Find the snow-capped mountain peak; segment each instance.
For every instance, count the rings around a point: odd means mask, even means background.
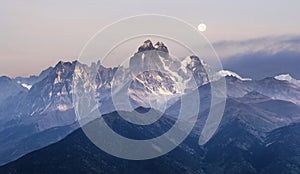
[[[240,80],[245,81],[249,81],[253,79],[249,78],[244,78],[237,74],[237,73],[227,70],[222,70],[218,72],[217,72],[214,78],[214,80],[219,80],[220,78],[229,76],[234,77]]]
[[[285,81],[287,81],[300,87],[300,80],[295,79],[289,74],[283,74],[273,77],[278,80]]]

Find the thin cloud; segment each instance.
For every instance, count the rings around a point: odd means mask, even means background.
[[[284,51],[296,52],[300,52],[300,36],[298,35],[294,36],[290,35],[284,35],[286,36],[266,37],[253,39],[238,41],[223,41],[214,43],[213,45],[215,49],[219,55],[222,59],[226,59],[240,55],[250,54],[253,53],[262,52],[273,55]]]
[[[261,79],[267,77],[273,77],[280,74],[291,74],[294,78],[300,79],[300,36],[282,36],[280,37],[269,37],[257,39],[243,41],[223,42],[216,43],[214,46],[223,57],[222,61],[224,69],[232,70],[236,72],[242,76],[247,76],[254,79]],[[223,53],[227,50],[226,54]]]

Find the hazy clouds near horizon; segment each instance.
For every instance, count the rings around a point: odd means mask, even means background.
[[[266,36],[287,35],[291,34],[300,35],[300,24],[298,21],[300,17],[298,10],[300,5],[300,1],[294,0],[287,1],[271,0],[261,1],[257,0],[244,2],[236,0],[226,1],[161,1],[157,0],[147,1],[134,0],[130,1],[112,1],[104,0],[100,1],[86,0],[87,1],[73,0],[62,1],[54,0],[46,0],[40,1],[30,0],[26,1],[8,0],[2,0],[0,3],[0,23],[1,29],[0,38],[0,56],[1,60],[0,69],[0,75],[17,76],[26,76],[32,74],[38,74],[41,70],[54,65],[60,60],[72,60],[76,58],[87,40],[96,32],[103,27],[122,18],[138,14],[149,13],[168,15],[180,18],[195,26],[202,22],[206,23],[208,27],[205,34],[212,42],[216,42],[224,40],[242,40],[252,38],[257,38]],[[229,49],[235,50],[235,47]]]

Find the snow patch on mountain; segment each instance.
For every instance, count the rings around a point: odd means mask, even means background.
[[[278,80],[285,81],[287,81],[298,86],[299,88],[300,86],[300,80],[295,79],[289,74],[283,74],[273,77]]]
[[[243,81],[250,81],[253,79],[249,78],[244,78],[237,74],[237,73],[227,70],[222,70],[216,73],[214,78],[212,79],[214,80],[218,80],[222,78],[223,77],[232,76],[230,77],[235,77]]]
[[[16,82],[25,88],[29,90],[32,88],[32,85],[27,84],[25,83],[21,83],[20,81]]]

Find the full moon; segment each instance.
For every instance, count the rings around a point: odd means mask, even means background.
[[[201,32],[207,31],[206,30],[206,24],[202,23],[201,22],[198,26],[198,30]]]

